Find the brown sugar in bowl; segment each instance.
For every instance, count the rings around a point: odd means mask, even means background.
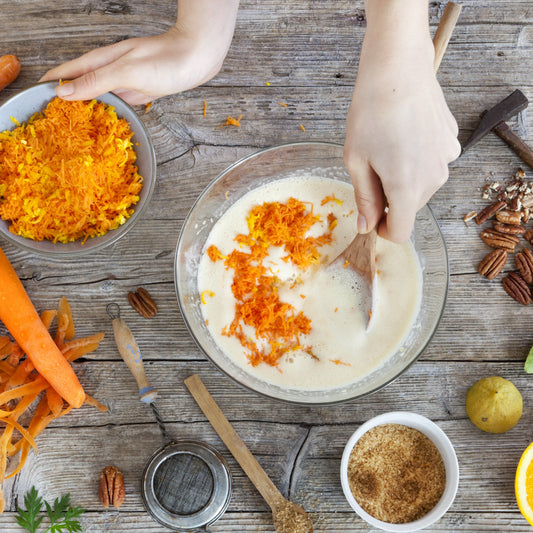
[[[404,412],[392,412],[375,417],[364,424],[352,435],[345,448],[341,463],[341,484],[348,502],[357,514],[372,526],[388,531],[400,532],[415,531],[426,527],[440,519],[454,500],[458,485],[459,474],[458,463],[452,444],[442,430],[430,420],[416,413]]]

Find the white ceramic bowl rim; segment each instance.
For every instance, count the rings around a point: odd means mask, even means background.
[[[359,427],[352,435],[346,445],[342,456],[340,469],[341,483],[344,494],[350,505],[358,515],[371,525],[386,531],[397,532],[407,532],[420,530],[434,523],[444,515],[451,505],[455,497],[459,481],[459,466],[453,445],[442,429],[432,421],[426,417],[416,413],[404,411],[395,411],[376,416]],[[401,524],[393,524],[376,519],[365,511],[357,502],[350,489],[348,479],[348,463],[350,455],[356,443],[366,432],[375,427],[384,424],[401,424],[418,430],[430,438],[437,448],[443,459],[446,471],[446,484],[445,489],[439,501],[432,510],[418,520]]]
[[[127,120],[134,134],[131,141],[141,143],[136,149],[139,172],[144,180],[139,200],[135,207],[132,216],[122,225],[101,236],[88,239],[82,246],[79,241],[55,244],[49,241],[34,241],[9,232],[9,221],[0,220],[0,235],[13,244],[27,251],[45,256],[51,259],[66,259],[83,255],[99,250],[115,242],[129,231],[145,209],[150,200],[155,187],[156,175],[156,159],[154,147],[148,131],[132,107],[118,96],[112,93],[107,93],[97,98],[98,101],[114,107],[119,117]],[[41,112],[56,95],[54,88],[58,85],[57,81],[38,83],[15,94],[0,105],[0,131],[11,129],[15,126],[9,117],[13,116],[21,122],[25,122],[36,112]]]

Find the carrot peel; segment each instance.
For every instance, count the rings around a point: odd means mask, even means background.
[[[29,358],[39,373],[67,402],[75,407],[81,407],[85,399],[85,393],[74,371],[55,343],[41,320],[21,282],[4,252],[0,248],[0,273],[2,280],[0,287],[0,319]]]

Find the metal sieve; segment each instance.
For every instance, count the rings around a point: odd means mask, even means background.
[[[223,514],[229,505],[232,484],[229,467],[220,453],[208,444],[199,441],[174,439],[168,433],[155,403],[157,392],[150,384],[146,376],[140,350],[131,331],[120,315],[120,307],[112,302],[106,309],[112,321],[115,340],[120,354],[136,380],[141,401],[150,405],[163,438],[166,444],[155,452],[145,466],[141,481],[141,494],[145,508],[152,518],[164,526],[174,530],[192,532],[209,531],[209,526]]]

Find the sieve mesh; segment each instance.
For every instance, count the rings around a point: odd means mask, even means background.
[[[161,463],[155,472],[153,484],[154,494],[161,506],[172,513],[184,516],[199,512],[209,504],[213,493],[214,481],[210,468],[202,459],[191,453],[177,453],[170,456]]]

